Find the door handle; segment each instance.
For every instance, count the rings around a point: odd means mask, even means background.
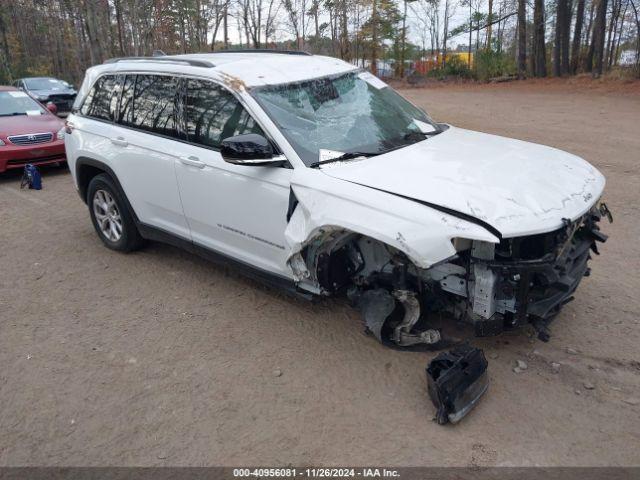
[[[203,169],[206,165],[204,162],[200,161],[198,157],[194,156],[190,156],[188,157],[182,157],[180,158],[180,162],[185,165],[195,167],[201,169]]]
[[[128,146],[128,142],[122,137],[120,136],[116,138],[111,138],[111,142],[115,145],[119,146],[124,147]]]

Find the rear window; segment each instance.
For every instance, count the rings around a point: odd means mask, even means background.
[[[41,115],[44,113],[44,109],[37,102],[24,92],[20,91],[2,91],[0,94],[0,116],[29,115]]]
[[[114,75],[107,75],[101,77],[97,80],[87,96],[80,110],[80,114],[97,119],[113,121],[117,107],[119,90],[118,85],[118,78]]]

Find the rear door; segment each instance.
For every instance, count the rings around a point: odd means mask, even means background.
[[[176,76],[149,74],[128,75],[123,79],[115,130],[105,141],[105,147],[115,151],[111,163],[139,219],[143,223],[188,239],[190,234],[181,204],[175,172],[175,161],[182,156],[181,148],[184,144],[179,141],[186,139],[182,120],[181,80]]]
[[[284,234],[289,197],[290,181],[293,170],[289,168],[232,165],[224,161],[219,152],[220,143],[224,138],[245,133],[265,133],[232,93],[213,82],[197,79],[187,79],[186,83],[185,116],[188,144],[182,148],[182,157],[177,160],[176,169],[184,211],[191,229],[192,239],[195,244],[213,249],[270,272],[290,277],[290,272],[287,266]]]
[[[70,165],[75,172],[75,162],[83,157],[101,162],[111,167],[117,156],[121,154],[119,149],[112,148],[111,138],[115,138],[118,134],[118,130],[113,121],[116,115],[121,86],[125,76],[111,75],[102,75],[93,84],[77,113],[70,119],[74,127],[73,134],[65,137],[65,148]]]

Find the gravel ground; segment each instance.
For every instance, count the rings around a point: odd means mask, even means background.
[[[636,465],[640,463],[640,353],[640,295],[640,95],[599,91],[575,92],[575,88],[521,83],[496,86],[454,86],[404,91],[438,120],[473,129],[548,144],[578,154],[596,165],[608,178],[606,197],[616,222],[603,228],[611,237],[592,264],[593,271],[552,326],[552,340],[545,344],[530,338],[526,330],[477,341],[489,358],[491,387],[477,408],[459,425],[441,427],[431,421],[434,411],[426,393],[425,366],[434,354],[397,352],[383,347],[364,333],[359,316],[339,300],[316,305],[290,298],[239,275],[168,246],[153,244],[136,254],[123,255],[105,249],[93,231],[85,205],[79,200],[66,169],[44,168],[43,191],[20,191],[18,174],[0,174],[0,465],[369,465]],[[517,360],[526,361],[528,369],[516,374],[513,370]]]

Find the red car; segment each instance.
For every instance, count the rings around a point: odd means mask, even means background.
[[[27,164],[41,165],[62,162],[66,161],[64,142],[64,122],[51,112],[48,108],[53,110],[56,106],[46,108],[24,92],[12,87],[0,86],[0,173],[12,168],[22,168]]]

